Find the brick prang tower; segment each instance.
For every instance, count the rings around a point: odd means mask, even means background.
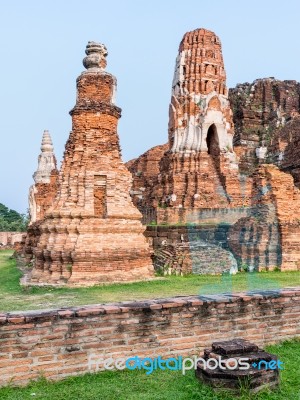
[[[58,283],[66,282],[75,285],[89,285],[104,282],[113,282],[143,280],[153,276],[153,268],[150,256],[150,249],[143,234],[144,228],[140,222],[141,214],[134,206],[129,194],[132,181],[131,175],[122,161],[117,130],[118,119],[121,115],[121,109],[115,105],[116,77],[105,71],[107,51],[104,45],[90,41],[86,48],[86,56],[82,62],[87,70],[77,78],[77,95],[76,104],[70,113],[72,117],[72,131],[67,142],[59,178],[59,190],[52,206],[47,212],[45,218],[40,227],[41,236],[35,252],[35,261],[31,282]]]

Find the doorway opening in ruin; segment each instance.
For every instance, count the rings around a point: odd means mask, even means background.
[[[106,206],[106,176],[99,175],[95,175],[94,178],[94,213],[96,217],[105,218],[106,218],[106,211],[107,213]]]
[[[208,154],[212,155],[214,157],[218,157],[220,153],[219,141],[218,138],[217,129],[214,123],[208,129],[206,141],[208,149]]]
[[[230,200],[226,190],[225,178],[221,170],[220,159],[220,149],[218,135],[216,126],[213,123],[209,128],[207,134],[206,140],[208,151],[208,153],[211,157],[213,166],[214,166],[216,174],[219,182],[216,182],[217,188],[216,190],[219,195],[224,198],[224,199],[229,205]]]

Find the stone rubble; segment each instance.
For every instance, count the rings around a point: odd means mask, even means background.
[[[195,373],[197,378],[201,381],[210,385],[217,390],[229,390],[237,394],[241,394],[244,388],[248,388],[250,393],[256,393],[266,388],[271,389],[278,387],[280,381],[278,368],[272,369],[265,368],[270,363],[277,365],[278,359],[276,355],[268,353],[254,344],[244,339],[231,339],[233,340],[218,342],[213,342],[211,349],[205,349],[202,358],[207,362],[209,359],[222,360],[222,367],[218,366],[215,369],[205,368],[202,361],[198,362]],[[247,358],[251,368],[244,370],[238,368],[234,369],[235,364],[237,366],[241,358]]]

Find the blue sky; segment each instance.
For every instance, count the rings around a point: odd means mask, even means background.
[[[21,212],[26,212],[28,188],[33,182],[32,175],[36,168],[43,129],[49,129],[55,146],[55,152],[60,164],[64,149],[71,127],[71,118],[68,113],[75,103],[75,79],[83,70],[82,61],[86,44],[88,40],[100,41],[106,45],[109,53],[107,70],[118,78],[117,104],[124,110],[118,127],[124,161],[136,157],[151,147],[167,142],[168,107],[174,66],[179,43],[184,33],[202,27],[212,30],[221,38],[228,87],[259,78],[273,76],[279,79],[294,79],[300,81],[299,21],[300,5],[299,0],[280,1],[276,0],[252,1],[153,0],[149,1],[127,0],[104,1],[100,0],[71,1],[45,0],[8,1],[0,0],[0,48],[1,54],[0,73],[1,79],[0,102],[0,202]]]

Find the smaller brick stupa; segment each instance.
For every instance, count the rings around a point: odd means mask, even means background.
[[[38,242],[40,234],[40,224],[43,219],[48,208],[52,205],[58,189],[58,175],[57,164],[52,141],[49,131],[45,130],[43,134],[41,146],[41,152],[38,159],[38,166],[36,172],[33,174],[34,184],[30,186],[28,199],[30,220],[26,235],[22,244],[22,249],[20,252],[25,258],[26,263],[32,262],[35,248]]]
[[[29,204],[30,224],[43,219],[46,211],[52,204],[57,190],[58,174],[57,165],[52,140],[49,131],[45,130],[43,134],[41,148],[41,152],[38,159],[38,167],[33,177],[35,183],[30,187],[29,194]]]
[[[67,142],[59,178],[59,188],[52,206],[46,213],[44,221],[40,225],[41,235],[35,251],[35,262],[31,278],[31,283],[90,285],[106,282],[135,281],[151,278],[154,272],[150,255],[150,248],[143,234],[144,228],[140,222],[141,214],[133,204],[129,193],[133,179],[122,161],[117,130],[117,124],[121,114],[121,109],[115,105],[116,78],[105,71],[107,50],[104,45],[90,41],[86,48],[86,56],[83,61],[86,70],[77,78],[77,95],[76,104],[70,113],[72,117],[72,131]]]
[[[206,361],[206,365],[201,361],[197,362],[196,377],[203,382],[208,384],[217,390],[223,389],[232,391],[239,394],[243,388],[255,393],[266,388],[270,389],[275,388],[279,385],[279,369],[282,363],[278,359],[276,355],[268,353],[258,347],[258,346],[243,339],[235,339],[228,341],[212,343],[212,349],[205,349],[202,359]],[[239,367],[246,367],[239,362],[249,363],[249,369],[244,369]],[[221,358],[221,368],[219,361]],[[207,365],[212,367],[209,369]]]

